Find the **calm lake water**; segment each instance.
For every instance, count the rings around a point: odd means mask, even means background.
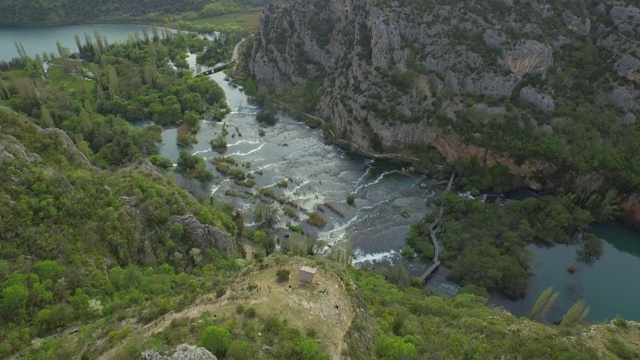
[[[43,52],[58,54],[56,42],[60,41],[62,45],[70,49],[72,52],[77,51],[74,35],[79,35],[84,44],[84,33],[89,34],[95,41],[94,34],[96,30],[111,43],[118,41],[126,40],[131,33],[138,32],[142,32],[144,25],[126,24],[87,24],[85,25],[59,26],[33,27],[0,27],[0,61],[5,60],[9,60],[18,56],[15,46],[15,41],[21,42],[30,57],[35,57],[36,53],[42,55]]]
[[[353,243],[356,264],[371,261],[378,264],[392,264],[399,259],[399,251],[404,245],[409,225],[418,220],[429,210],[426,200],[443,189],[421,189],[419,185],[430,180],[426,175],[405,173],[396,165],[346,153],[335,146],[325,143],[320,133],[284,115],[280,115],[278,124],[264,129],[265,137],[258,136],[259,127],[254,118],[259,108],[248,101],[247,95],[223,80],[224,74],[220,73],[209,76],[223,87],[232,111],[225,120],[229,127],[228,148],[224,156],[232,156],[239,162],[248,164],[245,173],[254,173],[257,183],[253,190],[274,185],[285,178],[288,182],[288,188],[273,187],[278,194],[297,203],[300,220],[293,220],[283,216],[278,226],[285,227],[290,223],[300,225],[309,233],[330,244],[347,239]],[[547,319],[551,321],[558,318],[578,299],[583,298],[592,309],[587,319],[597,321],[612,319],[617,313],[628,319],[640,320],[640,286],[635,278],[640,272],[640,234],[617,221],[595,225],[592,231],[605,240],[602,258],[589,265],[576,261],[577,244],[556,246],[552,248],[530,247],[534,255],[530,288],[525,297],[514,301],[495,294],[493,301],[520,316],[527,315],[541,291],[550,286],[561,294]],[[0,60],[7,60],[18,55],[13,44],[15,40],[21,41],[29,55],[45,52],[57,52],[56,40],[71,49],[75,49],[74,35],[92,34],[96,29],[111,42],[127,39],[129,33],[142,30],[142,25],[112,25],[86,25],[54,27],[0,28]],[[180,176],[176,176],[178,182],[203,197],[214,195],[220,201],[230,202],[243,213],[247,222],[253,223],[252,210],[258,202],[254,198],[224,195],[231,192],[243,194],[247,191],[222,176],[209,185],[186,184]],[[203,157],[223,156],[211,151],[209,143],[222,129],[222,123],[203,121],[197,137],[199,142],[186,150]],[[446,279],[445,271],[441,270],[434,274],[425,287],[443,294],[455,295],[460,286]],[[162,135],[161,154],[176,163],[180,149],[176,145],[176,129],[166,129]],[[323,207],[327,226],[319,230],[302,221],[319,205]],[[412,274],[418,275],[427,265],[413,263],[410,268]],[[356,206],[347,206],[346,195],[356,194]],[[328,209],[324,203],[329,203],[341,212],[342,216]],[[572,263],[578,267],[575,274],[568,273],[567,269]],[[194,55],[188,58],[193,68]]]
[[[636,278],[640,271],[640,235],[636,231],[620,222],[609,222],[594,225],[590,230],[604,240],[603,253],[601,258],[588,264],[577,261],[577,252],[580,248],[580,244],[558,245],[551,248],[531,247],[534,254],[532,277],[528,293],[522,300],[510,301],[499,296],[494,296],[494,302],[507,308],[516,314],[526,316],[533,306],[539,294],[549,286],[553,286],[554,292],[561,292],[559,297],[548,317],[549,322],[560,318],[577,299],[583,298],[591,309],[587,319],[595,321],[611,320],[618,314],[627,319],[640,320],[640,285]],[[568,273],[567,268],[574,263],[577,269],[574,274]]]

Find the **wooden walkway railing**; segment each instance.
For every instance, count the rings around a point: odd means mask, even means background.
[[[433,264],[419,277],[424,283],[430,275],[437,270],[441,263],[439,260],[439,255],[442,250],[442,246],[437,238],[435,233],[438,225],[442,218],[444,210],[444,206],[440,205],[439,211],[438,215],[431,225],[429,230],[431,239],[433,243],[434,247],[434,251]],[[446,188],[445,193],[449,191],[453,183],[455,176],[455,172],[453,172],[450,177],[448,184]]]

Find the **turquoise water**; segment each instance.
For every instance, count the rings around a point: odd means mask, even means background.
[[[87,24],[83,25],[59,26],[33,27],[0,27],[0,61],[5,60],[9,60],[18,56],[14,42],[18,41],[22,43],[28,55],[33,58],[36,54],[48,53],[53,52],[57,54],[56,42],[60,41],[62,45],[68,48],[73,52],[77,51],[74,35],[79,35],[84,44],[84,34],[86,33],[92,36],[96,30],[111,43],[118,41],[126,40],[131,33],[138,32],[142,32],[144,25],[126,24]]]
[[[549,248],[530,246],[534,254],[532,273],[529,290],[524,298],[513,301],[497,295],[493,299],[496,304],[501,305],[520,316],[526,316],[543,290],[550,286],[560,295],[546,321],[558,320],[577,299],[583,298],[591,310],[587,319],[593,321],[612,320],[618,313],[627,319],[640,321],[640,285],[636,278],[640,271],[640,234],[622,223],[613,221],[594,225],[590,230],[604,240],[602,257],[588,265],[577,260],[577,252],[580,248],[580,244],[559,245]],[[574,263],[577,269],[574,274],[568,273],[567,268]]]

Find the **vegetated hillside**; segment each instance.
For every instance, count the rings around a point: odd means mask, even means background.
[[[166,14],[200,10],[210,1],[206,0],[185,0],[181,1],[153,0],[134,1],[118,0],[75,0],[51,1],[1,0],[0,5],[0,11],[3,15],[0,25],[42,24],[47,23],[62,23],[103,21],[125,19],[144,15],[154,12]]]
[[[28,348],[32,339],[49,336],[58,329],[104,319],[109,325],[102,324],[96,338],[120,327],[116,322],[117,317],[128,316],[128,308],[135,308],[138,319],[152,319],[172,309],[188,304],[203,289],[210,289],[236,267],[235,260],[225,260],[236,252],[234,222],[229,211],[208,203],[203,205],[186,192],[172,184],[156,167],[146,160],[139,160],[113,171],[101,170],[93,166],[67,135],[59,129],[39,127],[24,117],[5,107],[0,107],[0,200],[0,303],[2,322],[0,329],[0,357]],[[65,348],[53,339],[35,351],[50,352],[62,358],[69,358]],[[199,274],[209,274],[203,279]]]
[[[221,15],[240,7],[251,7],[260,6],[272,1],[268,0],[182,0],[178,1],[158,0],[127,1],[123,0],[68,0],[54,1],[40,0],[36,1],[18,0],[0,0],[0,14],[4,14],[0,20],[0,25],[4,26],[11,25],[31,25],[54,24],[82,23],[102,21],[119,21],[152,15],[157,21],[166,15],[176,15],[189,12],[193,13],[202,11],[203,16]]]
[[[196,354],[195,345],[207,348],[220,359],[372,359],[505,358],[586,359],[619,357],[630,358],[638,355],[640,324],[617,319],[610,324],[585,325],[577,312],[567,315],[559,326],[549,326],[524,318],[518,319],[504,310],[487,306],[485,299],[469,294],[461,294],[451,299],[430,295],[417,288],[393,285],[382,277],[363,270],[346,269],[327,259],[292,257],[275,254],[263,259],[249,261],[239,275],[226,281],[223,290],[204,294],[195,298],[193,304],[177,309],[145,325],[128,318],[109,338],[106,351],[96,358],[105,360],[126,358],[161,359],[175,351]],[[299,283],[296,278],[296,272],[302,264],[319,268],[312,284]],[[84,340],[81,332],[65,332],[59,338],[61,343],[80,349]],[[84,328],[100,329],[100,321]],[[211,359],[202,354],[195,359]]]
[[[520,183],[510,183],[508,187],[526,184],[535,189],[564,187],[584,200],[597,194],[601,202],[608,189],[614,188],[621,194],[634,194],[640,183],[640,134],[636,120],[640,113],[640,10],[634,2],[601,0],[547,1],[362,1],[296,0],[287,5],[265,7],[259,32],[245,48],[241,70],[251,75],[263,89],[271,89],[294,98],[303,110],[314,111],[330,122],[324,133],[351,141],[354,148],[384,152],[414,151],[423,155],[425,147],[434,147],[452,164],[463,158],[475,158],[499,175],[505,171],[520,177]],[[624,204],[628,220],[640,224],[636,195]],[[469,173],[474,161],[458,168]],[[488,184],[499,190],[501,184]]]

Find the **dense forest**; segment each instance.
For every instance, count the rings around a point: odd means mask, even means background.
[[[221,118],[227,110],[222,89],[205,77],[193,77],[184,57],[187,49],[205,54],[210,47],[210,61],[227,59],[229,46],[223,39],[216,45],[193,34],[162,34],[155,28],[141,38],[109,45],[97,32],[94,37],[76,38],[78,51],[73,53],[59,46],[59,54],[44,54],[30,60],[17,43],[21,57],[1,65],[0,79],[1,99],[0,171],[4,180],[0,186],[1,216],[0,283],[3,320],[0,351],[3,357],[21,349],[33,339],[49,335],[57,329],[107,316],[116,319],[132,306],[138,306],[138,316],[152,319],[170,310],[187,304],[200,292],[218,286],[227,274],[239,269],[234,259],[236,227],[233,210],[211,201],[202,203],[174,185],[162,172],[173,165],[156,154],[160,131],[159,126],[139,127],[131,123],[149,119],[162,126],[179,126],[187,144],[202,117]],[[192,224],[221,228],[220,243],[206,244],[193,238],[182,216],[193,214]],[[68,358],[69,354],[54,341],[45,344],[38,356]],[[197,169],[187,162],[179,168],[189,178]]]

